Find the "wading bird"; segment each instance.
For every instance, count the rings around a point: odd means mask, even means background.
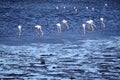
[[[92,8],[92,12],[93,11],[96,9]]]
[[[83,31],[83,35],[85,35],[86,34],[86,30],[85,26],[87,25],[83,24],[82,23]]]
[[[86,7],[86,10],[88,10],[88,7]]]
[[[105,18],[100,18],[101,23],[101,27],[105,28],[104,19]]]
[[[75,13],[78,13],[78,9],[74,6],[74,9]]]
[[[64,26],[66,26],[67,29],[69,29],[69,26],[67,20],[63,19],[62,22]]]
[[[58,23],[56,24],[58,33],[61,33],[61,25],[62,24]]]
[[[76,15],[78,13],[78,9],[76,7],[75,11]]]
[[[56,10],[59,10],[59,8],[60,7],[56,6]]]
[[[88,27],[90,31],[94,31],[94,28],[96,28],[95,23],[94,25],[93,20],[90,20],[85,22],[90,26]]]
[[[109,4],[105,3],[105,7],[108,7],[108,5]]]
[[[74,11],[76,9],[75,5],[74,7]]]
[[[40,35],[44,36],[42,35],[44,34],[42,30],[42,26],[38,25],[35,26],[35,27],[38,31],[38,35],[42,34]]]
[[[62,7],[65,9],[66,9],[66,6]]]
[[[18,29],[19,33],[18,33],[20,37],[22,30],[22,26],[20,25],[18,25]]]

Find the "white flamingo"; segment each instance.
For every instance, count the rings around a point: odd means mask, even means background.
[[[90,8],[86,7],[86,11],[87,10]]]
[[[74,6],[74,9],[75,13],[78,13],[78,9]]]
[[[78,9],[76,7],[75,12],[76,13],[78,13]]]
[[[100,18],[101,23],[101,27],[105,28],[104,19],[105,18]]]
[[[63,19],[62,22],[67,28],[68,30],[69,28],[67,20]]]
[[[96,28],[96,26],[93,22],[93,20],[86,21],[87,25],[88,24],[91,31],[94,31],[94,28]]]
[[[108,5],[109,4],[105,3],[105,7],[108,7]]]
[[[83,29],[83,33],[85,36],[86,32],[86,25],[84,24],[82,24]]]
[[[92,8],[92,12],[93,11],[96,9]]]
[[[61,25],[62,24],[58,23],[56,24],[58,33],[61,33]]]
[[[56,6],[56,10],[59,10],[59,8],[60,7]]]
[[[19,35],[20,37],[22,30],[22,26],[20,25],[18,25]]]
[[[75,5],[74,7],[74,11],[76,9]]]
[[[43,33],[44,34],[42,30],[42,26],[38,25],[36,25],[35,28],[38,29],[38,33],[40,36],[40,32],[43,37]]]
[[[66,6],[62,7],[65,9],[66,9]]]

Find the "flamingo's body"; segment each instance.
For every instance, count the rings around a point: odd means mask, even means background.
[[[105,3],[105,7],[108,7],[108,5],[109,4]]]
[[[41,32],[41,35],[43,35],[42,26],[38,25],[36,25],[35,28],[38,29],[38,32],[39,36]]]
[[[74,11],[76,9],[75,5],[74,7]]]
[[[61,33],[61,25],[62,24],[58,23],[56,24],[58,33]]]
[[[83,24],[82,23],[83,31],[84,36],[86,33],[86,31],[85,26],[87,25]]]
[[[21,34],[22,30],[22,26],[20,24],[18,27],[19,33],[19,37]]]
[[[96,9],[92,8],[92,12],[93,11]]]
[[[86,7],[86,10],[88,10],[88,7]]]
[[[67,20],[63,19],[62,22],[67,28],[68,30],[69,28],[69,26]]]
[[[62,7],[65,9],[66,9],[66,6]]]
[[[105,18],[100,18],[101,23],[101,27],[105,28],[104,19]]]
[[[75,9],[75,13],[78,13],[78,9]]]
[[[94,28],[96,28],[95,23],[94,25],[93,20],[86,21],[87,25],[88,24],[91,31],[94,31]]]
[[[59,10],[59,8],[60,7],[56,6],[56,10]]]

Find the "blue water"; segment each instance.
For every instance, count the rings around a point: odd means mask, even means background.
[[[107,38],[111,36],[119,36],[120,34],[119,32],[120,26],[119,27],[120,21],[120,16],[119,18],[120,13],[119,0],[113,1],[112,0],[107,2],[108,1],[99,0],[101,1],[89,1],[85,0],[75,1],[59,1],[61,2],[53,1],[38,1],[40,0],[32,1],[18,1],[2,0],[0,3],[0,39],[1,43],[5,44],[9,44],[20,43],[21,40],[23,44],[24,43],[29,42],[29,43],[38,42],[57,42],[59,43],[61,39],[65,39],[67,40],[74,41],[77,39],[83,39],[82,34],[82,25],[84,22],[85,24],[87,20],[92,19],[94,20],[94,23],[97,27],[95,31],[93,32],[88,32],[86,35],[85,39],[92,39]],[[66,19],[68,22],[69,27],[70,25],[70,29],[60,35],[57,35],[56,23],[60,22],[64,19]],[[38,36],[36,33],[34,26],[37,25],[37,24],[42,26],[44,34],[44,36],[39,38],[38,40]],[[106,28],[104,29],[100,29],[100,20],[99,22],[100,17],[102,17],[106,20],[104,22],[106,26]],[[17,27],[18,25],[22,25],[22,35],[20,40],[18,37],[18,31]],[[78,9],[78,14],[75,14],[75,11],[74,13],[73,8],[75,5]],[[61,7],[59,11],[54,8],[57,6]],[[87,12],[85,8],[87,5],[89,8],[89,10]],[[108,7],[103,6],[106,2],[108,5]],[[90,10],[93,6],[95,9],[95,11]],[[66,9],[64,11],[63,6],[66,5]]]
[[[51,80],[99,80],[120,80],[120,41],[120,31],[119,33],[120,27],[120,5],[119,7],[120,1],[118,0],[58,0],[60,1],[54,0],[19,0],[21,1],[13,0],[0,0],[0,79],[7,80]],[[82,24],[91,19],[93,20],[96,27],[95,31],[91,32],[92,31],[87,31],[86,35],[83,37]],[[61,34],[57,34],[56,23],[60,22],[64,19],[66,19],[71,29],[64,31],[63,30]],[[44,34],[43,36],[39,36],[35,28],[35,25],[41,25],[43,30]],[[100,28],[100,18],[102,17],[104,18],[104,22],[106,26],[105,28]],[[22,25],[22,35],[18,37],[18,25]],[[73,9],[75,5],[78,10],[78,14],[76,14]],[[60,9],[58,11],[54,8],[59,5]],[[107,2],[108,7],[103,6]],[[64,4],[66,7],[66,9],[63,9]],[[87,5],[89,8],[87,11],[86,8]],[[93,6],[95,9],[93,12],[92,9]]]

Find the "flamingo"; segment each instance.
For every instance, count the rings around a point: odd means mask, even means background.
[[[67,28],[68,30],[69,28],[67,20],[63,19],[62,22]]]
[[[58,33],[61,33],[61,25],[62,24],[58,23],[56,24]]]
[[[92,12],[93,11],[96,9],[92,8]]]
[[[101,23],[101,27],[105,28],[104,19],[105,18],[100,18]]]
[[[86,10],[88,10],[88,7],[86,7]]]
[[[105,7],[108,7],[108,5],[109,4],[105,3]]]
[[[20,37],[22,30],[22,26],[20,25],[18,25],[19,35]]]
[[[66,6],[62,7],[65,9],[66,9]]]
[[[78,13],[78,9],[74,6],[74,9],[75,13]]]
[[[75,9],[75,13],[78,13],[78,9]]]
[[[95,23],[94,25],[93,20],[88,20],[90,21],[86,21],[86,22],[89,26],[92,32],[93,30],[94,32],[94,28],[96,28]]]
[[[59,8],[60,7],[56,6],[56,10],[59,10]]]
[[[36,25],[35,28],[38,29],[38,33],[40,36],[40,32],[43,37],[43,33],[44,34],[42,30],[42,26],[38,25]]]
[[[84,36],[86,33],[86,31],[85,26],[87,25],[83,24],[82,23],[83,31]]]
[[[74,11],[76,9],[75,5],[74,7]]]

